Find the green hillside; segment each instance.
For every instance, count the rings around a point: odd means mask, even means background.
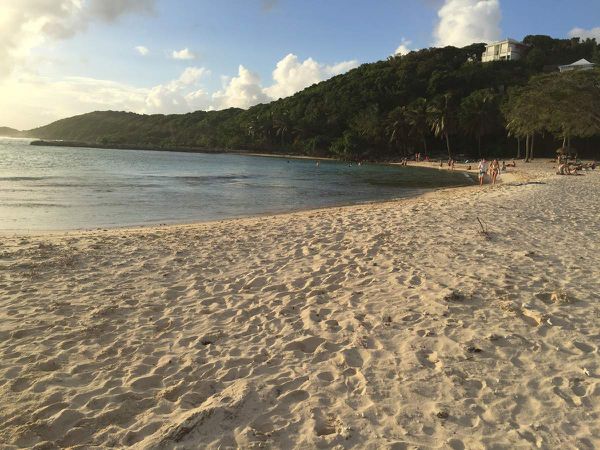
[[[0,137],[18,137],[21,133],[20,131],[9,127],[0,127]]]
[[[527,56],[521,61],[506,61],[482,64],[480,60],[485,47],[482,43],[461,48],[449,47],[427,49],[361,66],[344,74],[312,86],[290,97],[244,110],[236,109],[175,115],[143,115],[115,111],[94,112],[61,120],[27,132],[28,136],[44,139],[79,141],[93,144],[131,146],[217,148],[332,156],[352,159],[362,158],[377,159],[394,158],[417,151],[435,154],[454,154],[476,155],[481,150],[482,154],[514,153],[517,140],[508,137],[501,108],[507,100],[510,88],[526,85],[532,76],[556,70],[557,65],[570,63],[582,58],[600,63],[600,46],[593,40],[555,39],[545,36],[528,36],[523,41],[531,47]],[[535,140],[540,149],[552,150],[558,143],[553,136],[541,136]],[[593,147],[589,139],[578,144],[582,151]]]

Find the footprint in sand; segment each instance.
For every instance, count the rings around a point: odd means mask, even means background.
[[[316,375],[317,378],[322,381],[328,383],[333,382],[335,378],[333,373],[326,371],[325,372],[321,372]]]
[[[326,340],[318,337],[309,337],[309,338],[293,341],[287,344],[283,349],[285,351],[290,351],[299,350],[305,353],[314,353],[315,350]]]
[[[573,345],[584,354],[591,353],[595,351],[595,348],[585,343],[576,341],[573,341]]]
[[[421,350],[416,353],[417,358],[422,365],[429,368],[438,370],[438,371],[442,369],[443,365],[441,361],[439,361],[437,352],[428,350]]]

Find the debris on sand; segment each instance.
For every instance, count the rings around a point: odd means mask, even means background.
[[[460,302],[465,300],[465,296],[462,292],[455,290],[451,290],[443,296],[443,300],[447,302]]]

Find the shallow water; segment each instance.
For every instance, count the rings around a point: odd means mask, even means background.
[[[343,205],[411,196],[436,187],[472,184],[463,174],[428,169],[368,164],[357,166],[337,162],[306,160],[224,154],[215,154],[30,146],[29,141],[0,138],[0,229],[26,231],[75,229],[205,221],[262,214],[292,211],[326,206]]]

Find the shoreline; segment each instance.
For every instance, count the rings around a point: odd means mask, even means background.
[[[315,156],[281,153],[273,153],[249,150],[218,148],[190,147],[180,147],[176,146],[168,147],[159,147],[150,145],[124,144],[108,144],[90,143],[73,141],[47,140],[32,138],[24,138],[32,140],[29,145],[34,146],[99,149],[114,150],[160,151],[164,152],[179,153],[221,154],[228,154],[246,156],[269,157],[296,159],[308,159],[326,161],[342,161],[331,157]]]

